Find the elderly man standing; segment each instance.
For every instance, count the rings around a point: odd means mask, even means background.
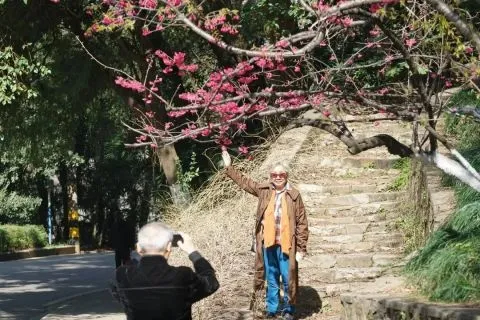
[[[222,156],[226,169],[226,174],[244,190],[259,198],[259,203],[257,208],[255,229],[256,239],[256,249],[254,291],[262,290],[266,278],[267,283],[266,298],[266,318],[275,318],[278,314],[282,314],[285,320],[293,319],[298,285],[298,262],[305,256],[308,237],[308,225],[303,202],[299,192],[288,183],[288,169],[286,165],[279,163],[273,165],[270,171],[270,181],[263,183],[259,183],[237,171],[231,164],[231,158],[227,151],[223,151]],[[280,307],[280,276],[282,280],[284,292],[283,307]]]
[[[186,253],[193,263],[195,271],[185,266],[176,267],[170,266],[167,262],[171,252],[174,234],[165,224],[154,222],[146,225],[140,229],[138,236],[137,251],[141,257],[139,262],[127,264],[119,267],[116,271],[116,286],[117,296],[124,306],[128,320],[192,320],[191,309],[192,304],[214,293],[219,286],[214,270],[208,261],[196,250],[190,237],[185,234],[181,234],[182,239],[175,244]]]

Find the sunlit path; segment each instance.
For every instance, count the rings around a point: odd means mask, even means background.
[[[114,258],[112,253],[92,253],[92,254],[58,256],[4,262],[0,262],[0,318],[25,319],[40,317],[45,312],[44,305],[66,297],[97,289],[106,288],[109,280],[113,277],[114,265]]]

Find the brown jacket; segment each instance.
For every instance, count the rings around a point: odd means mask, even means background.
[[[308,237],[308,225],[303,202],[298,190],[294,188],[286,191],[287,211],[289,213],[290,229],[292,237],[292,246],[289,253],[289,294],[292,305],[296,302],[296,298],[298,287],[298,268],[295,257],[297,251],[306,253],[306,248]],[[226,174],[245,191],[259,198],[257,209],[255,229],[256,239],[256,247],[255,270],[254,287],[255,291],[263,289],[265,281],[263,255],[263,237],[261,223],[265,211],[268,205],[273,190],[273,186],[270,182],[259,183],[237,171],[232,165],[226,168]]]

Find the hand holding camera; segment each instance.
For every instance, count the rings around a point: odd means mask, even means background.
[[[196,251],[196,249],[190,236],[182,232],[180,232],[176,234],[175,233],[172,242],[172,246],[175,247],[177,246],[182,250],[188,254],[190,254],[195,251]]]

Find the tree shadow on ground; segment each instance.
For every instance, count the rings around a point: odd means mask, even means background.
[[[322,301],[317,291],[313,288],[309,286],[300,286],[297,296],[296,313],[296,319],[303,319],[320,312],[322,308]]]

